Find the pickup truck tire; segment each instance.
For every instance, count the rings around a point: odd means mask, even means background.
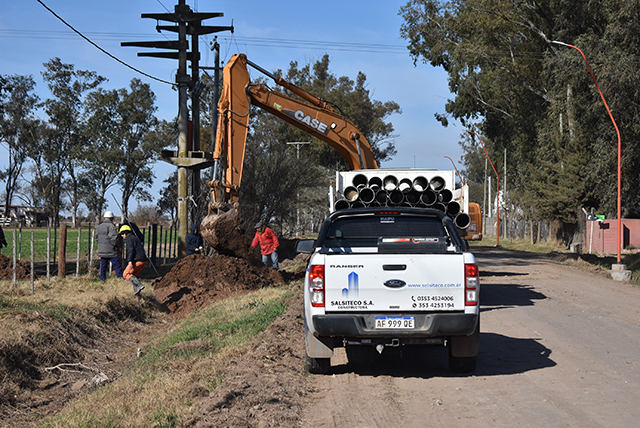
[[[308,373],[315,374],[329,374],[331,371],[331,365],[330,358],[314,358],[309,356],[305,354],[305,369]]]
[[[329,374],[331,371],[331,366],[330,357],[326,358],[322,358],[310,357],[307,349],[309,345],[308,343],[305,343],[305,369],[308,373],[315,374]],[[305,342],[309,340],[310,333],[309,332],[306,320],[306,317],[304,323]]]

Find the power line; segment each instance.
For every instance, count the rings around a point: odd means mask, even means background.
[[[347,51],[362,52],[385,53],[407,53],[406,47],[401,45],[395,45],[339,42],[327,41],[268,38],[242,37],[234,36],[230,37],[224,37],[218,36],[218,41],[224,41],[231,44],[240,44],[249,46],[264,47],[277,47],[291,49],[321,49],[331,51]],[[73,33],[66,31],[31,30],[13,29],[0,29],[0,37],[13,37],[18,36],[22,38],[49,39],[69,39],[77,37]],[[132,33],[90,32],[86,32],[85,34],[95,40],[108,40],[137,39],[146,34]],[[156,33],[148,33],[147,36],[149,36]]]
[[[157,81],[171,85],[173,85],[173,83],[163,80],[148,74],[126,63],[113,55],[101,47],[85,36],[68,23],[40,0],[37,0],[40,4],[62,22],[77,34],[99,50],[108,56],[127,67],[145,76]]]

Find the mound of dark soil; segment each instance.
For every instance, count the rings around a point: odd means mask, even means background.
[[[192,255],[180,260],[172,270],[162,278],[158,279],[153,283],[155,296],[158,302],[164,305],[175,316],[179,317],[192,313],[194,309],[203,308],[214,302],[249,291],[275,285],[284,284],[285,280],[281,274],[273,269],[251,263],[241,258],[223,255],[219,255],[209,258],[199,255]]]
[[[0,254],[0,279],[13,279],[13,259]],[[17,261],[16,266],[16,276],[17,280],[29,280],[31,277],[31,272],[30,263],[25,261]],[[34,275],[34,279],[37,279],[37,275]]]

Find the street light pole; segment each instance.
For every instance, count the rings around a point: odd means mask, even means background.
[[[617,239],[617,263],[621,264],[621,238],[622,234],[621,219],[621,138],[619,130],[615,121],[607,104],[585,55],[580,49],[575,46],[559,41],[552,41],[552,43],[572,48],[578,51],[581,55],[589,71],[606,109],[617,133],[618,144],[617,163],[617,172],[618,176],[617,181],[617,226],[618,230]]]
[[[497,239],[496,246],[499,246],[500,224],[499,208],[500,202],[499,185],[500,179],[499,181],[499,176],[490,158],[482,141],[478,135],[472,130],[469,131],[474,134],[478,139],[492,167],[496,176],[497,197],[496,210],[496,226],[497,224],[496,233],[496,237]]]
[[[441,155],[441,156],[450,160],[460,180],[462,186],[464,186],[464,182],[462,177],[459,172],[454,162],[449,156]]]

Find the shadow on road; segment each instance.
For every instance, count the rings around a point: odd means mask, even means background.
[[[481,284],[481,292],[480,296],[481,308],[481,312],[518,306],[529,306],[534,305],[536,300],[543,300],[547,298],[543,293],[535,290],[533,286],[518,284]]]
[[[366,349],[355,361],[333,366],[333,373],[337,374],[348,373],[354,373],[363,376],[381,376],[429,378],[437,377],[486,376],[506,375],[523,373],[557,365],[554,361],[550,359],[551,351],[534,338],[514,338],[494,333],[481,333],[481,346],[475,372],[470,374],[457,374],[450,372],[448,365],[448,352],[446,347],[413,347],[385,348],[382,354],[378,354],[373,347]]]
[[[484,376],[503,375],[524,373],[528,371],[540,369],[557,365],[550,357],[552,351],[540,343],[539,339],[533,338],[514,338],[494,333],[481,333],[481,346],[480,353],[478,357],[478,366],[475,374],[479,376]]]

